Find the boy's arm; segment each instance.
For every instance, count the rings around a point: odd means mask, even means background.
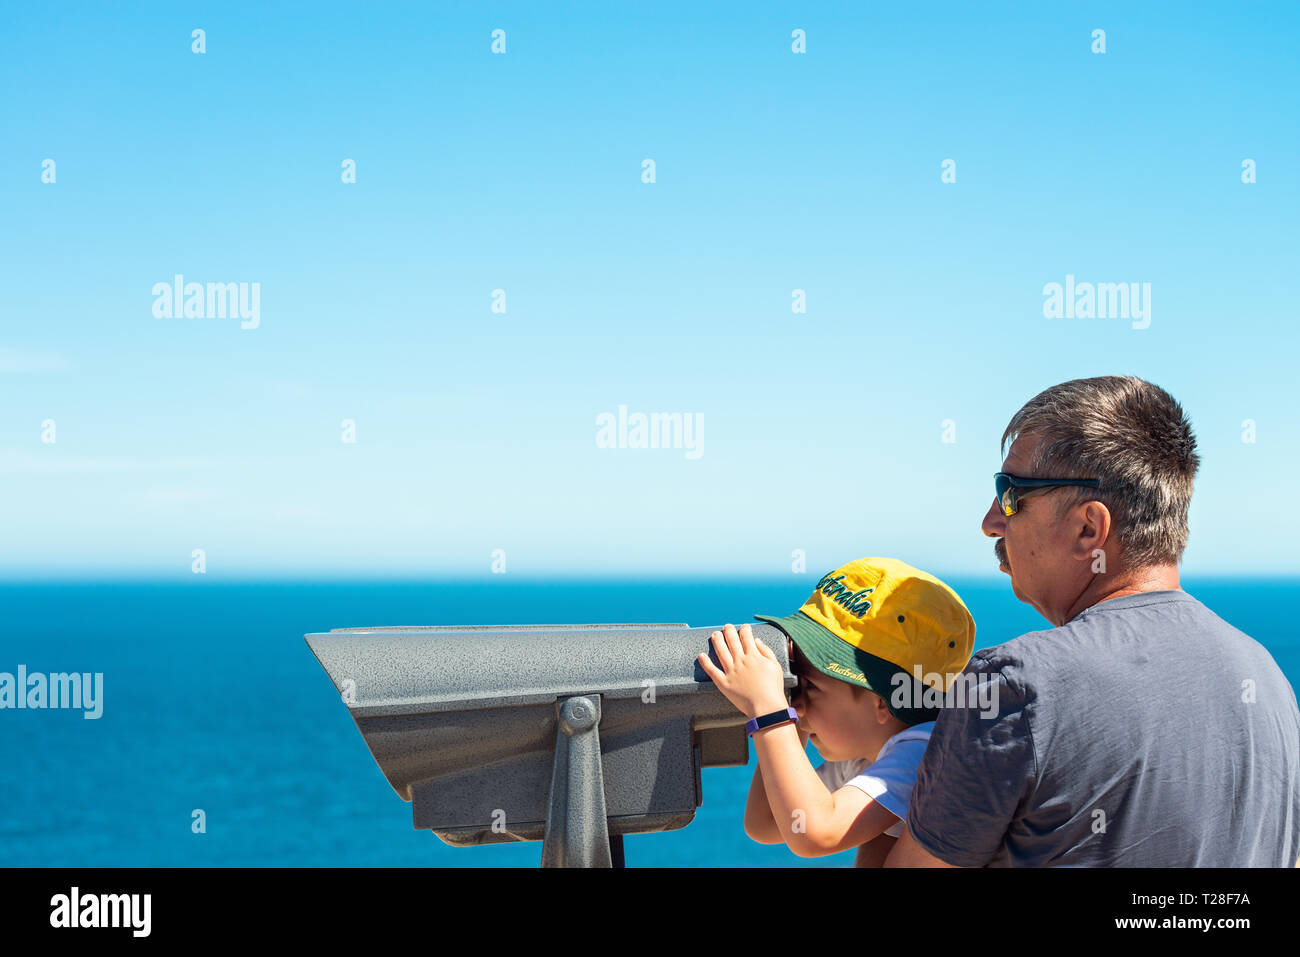
[[[750,786],[744,817],[744,831],[750,839],[762,844],[775,844],[782,843],[782,838],[770,810],[763,783],[761,769],[756,768]]]
[[[747,836],[758,843],[767,844],[785,843],[773,817],[763,781],[761,767],[756,766],[749,791],[745,812],[744,827]],[[799,739],[801,747],[806,746],[808,736],[806,731],[799,729]]]
[[[771,814],[782,837],[793,852],[801,856],[820,856],[853,847],[877,836],[896,822],[897,818],[855,787],[844,787],[831,794],[811,766],[794,725],[786,724],[764,728],[752,736]],[[770,649],[755,640],[748,624],[738,631],[729,623],[722,632],[715,632],[712,641],[721,669],[702,653],[698,659],[703,671],[748,718],[787,708],[781,667]]]
[[[794,853],[805,857],[822,856],[855,847],[873,839],[898,822],[898,818],[860,789],[845,785],[831,794],[816,774],[799,744],[794,725],[782,725],[758,731],[753,737],[771,813],[783,839]]]

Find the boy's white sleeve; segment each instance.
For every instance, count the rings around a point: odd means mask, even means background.
[[[846,782],[847,786],[852,786],[867,793],[871,798],[900,819],[898,823],[885,831],[892,836],[901,835],[903,821],[907,818],[909,804],[918,769],[928,744],[928,735],[907,738],[895,742],[879,759]]]
[[[852,775],[849,766],[853,762],[843,761],[825,761],[814,769],[818,776],[826,786],[830,792],[838,791]]]

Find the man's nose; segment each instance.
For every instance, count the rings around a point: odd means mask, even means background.
[[[989,537],[1005,537],[1006,518],[998,502],[995,498],[982,520],[981,529],[984,534]]]

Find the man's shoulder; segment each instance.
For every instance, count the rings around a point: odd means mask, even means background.
[[[1050,628],[1023,634],[1016,638],[974,652],[965,670],[969,674],[999,676],[1009,684],[1019,684],[1026,675],[1032,675],[1043,662],[1059,661],[1059,656],[1051,655],[1051,648],[1063,639],[1062,628]]]
[[[1148,681],[1195,680],[1245,667],[1269,684],[1286,681],[1266,647],[1227,622],[1194,597],[1181,590],[1139,593],[1097,603],[1059,627],[1037,630],[974,653],[966,671],[997,676],[1016,699],[1026,701],[1068,698],[1081,687],[1141,685]],[[1151,677],[1151,669],[1159,670],[1159,679]]]
[[[1024,674],[1032,674],[1045,665],[1052,671],[1074,662],[1075,658],[1088,658],[1093,628],[1076,620],[1064,625],[1028,632],[1000,644],[975,652],[971,657],[970,670],[985,673],[1000,672],[1009,682]]]
[[[1101,602],[1091,606],[1063,625],[1028,632],[1008,641],[976,652],[971,659],[970,670],[986,672],[1001,671],[1007,676],[1044,667],[1049,672],[1055,672],[1082,662],[1097,662],[1097,655],[1117,640],[1126,640],[1136,636],[1151,637],[1163,631],[1185,635],[1189,622],[1195,622],[1202,630],[1233,631],[1243,639],[1254,642],[1218,617],[1195,598],[1182,591],[1162,591],[1135,594]]]

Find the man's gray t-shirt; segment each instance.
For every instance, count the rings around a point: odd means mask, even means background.
[[[941,711],[919,771],[907,819],[909,831],[925,850],[947,863],[962,866],[1294,866],[1300,853],[1300,714],[1293,689],[1266,650],[1183,591],[1158,591],[1119,597],[1092,606],[1061,627],[1032,633],[974,654],[965,672],[996,683],[997,704],[985,718],[971,694],[965,707],[955,707],[952,695]]]

